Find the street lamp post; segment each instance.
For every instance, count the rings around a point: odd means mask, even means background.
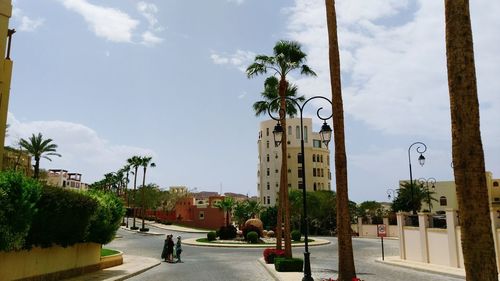
[[[425,183],[425,190],[427,194],[427,201],[429,208],[429,212],[432,213],[431,208],[432,208],[431,203],[431,199],[429,185],[431,185],[432,190],[435,190],[436,179],[432,177],[431,177],[427,179],[423,178],[419,178],[418,181],[423,187]]]
[[[410,176],[410,185],[411,191],[410,189],[411,201],[412,212],[415,216],[416,212],[414,198],[414,191],[412,174],[411,157],[410,155],[411,149],[414,145],[417,145],[416,150],[420,155],[418,158],[419,163],[422,167],[423,166],[425,162],[425,158],[422,154],[427,150],[427,146],[422,142],[415,142],[409,146],[408,151],[409,170]]]
[[[397,196],[399,194],[399,190],[397,190],[389,188],[386,193],[387,193],[387,196],[390,201],[392,197],[393,201]]]
[[[304,256],[304,276],[302,281],[314,281],[311,275],[310,256],[308,248],[308,234],[307,213],[306,190],[306,174],[304,144],[303,109],[308,102],[314,99],[322,99],[328,101],[332,105],[331,101],[325,97],[321,96],[314,96],[304,101],[302,105],[298,103],[295,99],[288,97],[284,98],[293,102],[299,110],[300,116],[300,128],[301,150],[301,155],[302,175],[303,215],[302,222],[304,230],[305,249]],[[275,146],[279,146],[282,142],[282,138],[284,130],[280,122],[282,120],[286,117],[286,112],[280,109],[279,113],[279,117],[274,117],[271,113],[271,105],[280,99],[280,96],[270,102],[268,105],[268,113],[271,118],[277,121],[277,123],[273,131],[273,135],[275,143]],[[332,129],[325,121],[332,118],[333,114],[331,114],[325,118],[320,115],[320,111],[324,108],[320,107],[316,113],[319,119],[323,120],[323,124],[320,131],[320,135],[324,144],[327,146],[331,139]]]

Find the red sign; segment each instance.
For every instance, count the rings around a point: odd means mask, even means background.
[[[377,236],[380,237],[387,237],[386,225],[384,224],[380,224],[378,225],[377,226]]]

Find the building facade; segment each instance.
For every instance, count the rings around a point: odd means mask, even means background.
[[[306,176],[306,191],[331,190],[330,153],[329,149],[322,142],[319,133],[312,131],[312,118],[303,118],[304,131],[305,172],[300,164],[301,156],[301,152],[300,118],[291,118],[287,120],[287,128],[284,128],[287,137],[287,141],[288,189],[302,189],[303,185],[303,172]],[[265,206],[274,206],[277,201],[280,181],[281,159],[281,147],[275,147],[274,143],[273,130],[276,124],[276,120],[267,120],[260,123],[260,128],[258,136],[258,156],[257,187],[260,203]]]
[[[88,184],[81,182],[81,174],[77,173],[70,173],[66,170],[60,169],[49,169],[47,175],[46,182],[48,185],[66,188],[77,189],[88,189]]]

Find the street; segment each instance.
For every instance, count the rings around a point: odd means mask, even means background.
[[[182,263],[172,264],[163,262],[159,265],[128,280],[167,280],[171,281],[198,280],[208,281],[261,280],[275,280],[257,260],[261,257],[263,249],[235,248],[220,248],[183,245]],[[374,261],[381,256],[380,239],[365,239],[353,238],[354,255],[358,277],[366,281],[415,281],[419,280],[434,281],[456,281],[465,279],[452,277],[383,264]],[[164,235],[153,235],[141,234],[120,229],[118,233],[120,237],[104,247],[120,250],[126,254],[151,257],[160,259],[164,239]],[[337,276],[337,240],[333,237],[321,237],[333,243],[323,246],[310,247],[312,273],[315,280]],[[204,237],[204,233],[183,233],[156,228],[149,226],[152,232],[177,235],[187,238]],[[398,255],[398,240],[384,240],[385,256],[393,256]],[[303,248],[293,248],[293,256],[303,258]]]

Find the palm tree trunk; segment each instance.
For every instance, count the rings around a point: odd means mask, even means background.
[[[39,167],[40,159],[35,158],[34,173],[34,174],[33,178],[38,179],[39,177]]]
[[[485,174],[484,155],[480,132],[479,106],[477,90],[471,24],[468,0],[445,0],[446,36],[446,48],[452,131],[452,143],[453,165],[459,211],[459,221],[461,228],[461,240],[467,281],[477,280],[488,281],[498,280],[496,261],[489,209],[488,191]]]
[[[337,193],[336,199],[337,205],[338,252],[339,257],[338,259],[339,273],[338,280],[343,281],[350,281],[356,276],[351,236],[348,191],[347,168],[347,160],[345,148],[344,123],[343,103],[341,89],[340,64],[340,59],[338,43],[335,1],[329,0],[325,0],[329,45],[330,79],[331,79],[333,119],[335,154],[335,173]]]
[[[292,257],[291,243],[290,222],[288,187],[287,148],[287,137],[286,114],[286,100],[285,98],[287,86],[287,82],[284,75],[281,76],[279,87],[280,107],[283,113],[282,125],[283,129],[283,135],[281,147],[282,147],[282,164],[281,171],[280,184],[283,213],[283,223],[284,225],[283,238],[285,246],[285,257],[290,258]]]

